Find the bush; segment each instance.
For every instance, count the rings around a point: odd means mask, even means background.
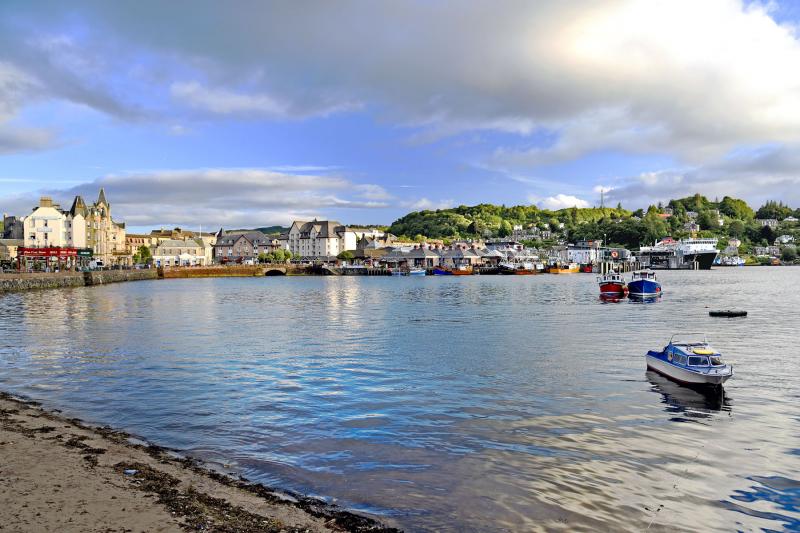
[[[782,261],[787,262],[793,262],[797,259],[798,255],[796,248],[787,246],[782,250],[781,257]]]

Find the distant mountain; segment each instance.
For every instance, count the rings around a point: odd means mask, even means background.
[[[271,226],[269,227],[264,227],[256,228],[256,230],[266,234],[278,234],[288,232],[289,228],[280,226]]]

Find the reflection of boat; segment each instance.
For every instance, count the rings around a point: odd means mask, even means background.
[[[610,272],[597,278],[600,289],[600,294],[602,298],[622,298],[627,294],[628,290],[624,278],[620,273]]]
[[[579,266],[575,263],[570,263],[566,265],[558,264],[554,265],[549,268],[549,273],[554,274],[560,274],[575,273],[579,272]]]
[[[696,334],[691,334],[674,335],[662,351],[648,351],[646,358],[648,368],[680,383],[697,386],[722,386],[733,374],[733,367],[723,362],[721,355],[709,345],[704,336],[701,340]]]
[[[627,286],[630,298],[650,298],[659,296],[662,291],[661,285],[658,281],[655,272],[647,270],[632,273],[632,278]]]
[[[677,383],[653,371],[647,371],[647,378],[653,386],[653,390],[663,395],[664,402],[670,406],[669,410],[672,411],[685,413],[690,410],[689,414],[684,414],[681,421],[693,418],[704,418],[710,415],[702,411],[718,411],[723,409],[730,410],[730,401],[724,388],[708,388],[688,387]]]

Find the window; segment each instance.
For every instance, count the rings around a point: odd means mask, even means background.
[[[690,366],[708,366],[708,361],[706,357],[693,356],[689,356],[688,361]]]

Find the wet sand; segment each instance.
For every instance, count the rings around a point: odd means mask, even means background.
[[[179,457],[163,448],[132,443],[129,435],[109,428],[95,428],[41,409],[36,403],[18,400],[0,392],[0,532],[50,531],[75,532],[155,532],[206,531],[229,532],[327,531],[384,532],[395,531],[371,519],[342,510],[315,499],[282,493],[208,470],[192,460]]]

